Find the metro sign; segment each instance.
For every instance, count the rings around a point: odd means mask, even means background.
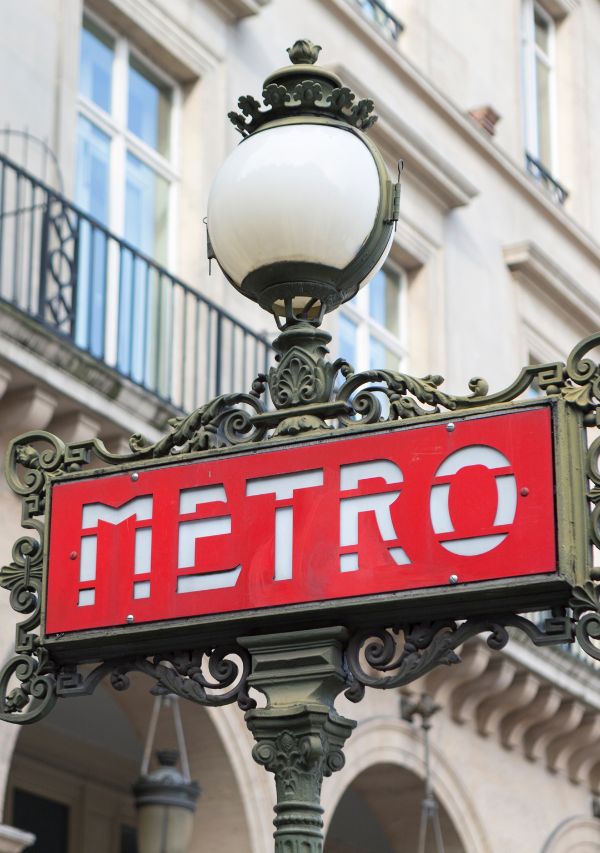
[[[363,600],[450,585],[464,587],[505,578],[525,579],[557,574],[557,537],[555,520],[552,406],[537,406],[408,426],[247,452],[216,454],[114,473],[67,477],[52,486],[45,605],[45,637],[50,640],[100,629],[149,626],[168,621],[257,611],[265,616],[286,606]]]

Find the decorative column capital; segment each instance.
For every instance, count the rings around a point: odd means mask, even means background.
[[[348,633],[342,628],[327,628],[241,638],[238,643],[249,650],[252,660],[252,672],[248,680],[249,685],[261,691],[267,698],[267,707],[253,708],[246,713],[246,722],[256,741],[253,751],[253,758],[275,776],[277,792],[275,846],[276,853],[321,853],[323,846],[323,824],[320,797],[322,780],[344,766],[343,746],[357,723],[338,715],[334,708],[335,697],[348,686],[343,660],[343,651]]]
[[[326,712],[299,705],[285,709],[253,709],[246,714],[246,721],[257,742],[253,750],[254,759],[277,777],[283,798],[296,798],[308,776],[317,780],[320,793],[321,779],[344,767],[345,759],[342,749],[356,724],[332,711]]]

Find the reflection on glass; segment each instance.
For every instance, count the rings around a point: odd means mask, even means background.
[[[107,238],[104,231],[82,218],[79,223],[76,310],[74,336],[78,346],[88,349],[95,357],[102,357],[104,352],[104,325],[107,265]],[[79,115],[77,133],[76,200],[79,206],[102,224],[107,224],[109,215],[109,172],[110,138],[84,117]]]
[[[85,21],[81,32],[80,55],[80,92],[109,114],[111,107],[112,73],[113,59],[113,41],[94,24],[89,21]]]
[[[377,273],[368,286],[369,300],[369,316],[379,324],[396,336],[399,332],[399,307],[400,287],[399,278],[393,272],[383,269]]]
[[[369,344],[369,369],[383,368],[390,370],[397,370],[399,366],[399,355],[386,347],[382,342],[371,334]]]
[[[548,67],[541,59],[536,58],[536,86],[537,108],[538,138],[538,158],[543,165],[550,170],[551,167],[551,143],[550,120],[550,71]]]
[[[160,375],[164,361],[163,352],[167,343],[161,330],[167,328],[169,306],[165,304],[161,273],[153,265],[125,250],[121,257],[118,363],[119,370],[137,381],[153,386],[160,392]],[[167,242],[167,216],[168,182],[128,151],[126,170],[125,239],[137,249],[162,263],[166,262]]]
[[[345,358],[349,363],[356,367],[357,359],[357,328],[356,324],[343,314],[340,314],[338,331],[339,339],[339,349],[341,357]]]
[[[128,129],[150,146],[166,157],[169,153],[170,91],[159,83],[133,57],[130,59],[128,89]]]
[[[80,115],[78,119],[77,136],[77,156],[75,196],[77,204],[94,217],[104,224],[108,224],[109,204],[109,175],[110,137],[99,129],[91,122]]]
[[[162,263],[166,263],[167,245],[167,224],[168,182],[130,152],[128,152],[126,167],[125,230],[125,239],[141,251],[151,256]]]

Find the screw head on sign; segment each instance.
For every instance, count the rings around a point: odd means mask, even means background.
[[[527,487],[523,487],[520,491],[521,496],[526,497],[529,495],[529,490]]]
[[[139,474],[136,472],[135,472],[131,474],[131,480],[135,482],[136,481],[139,479]]]
[[[127,615],[126,620],[127,623],[133,623],[134,621],[134,617],[132,614],[128,614],[130,615]]]
[[[458,583],[458,577],[456,574],[452,574],[449,578],[449,583],[454,585]]]
[[[446,426],[446,431],[451,432],[453,432],[455,429],[455,424],[453,423],[448,423]]]
[[[69,558],[74,561],[77,557],[78,556],[77,551],[74,551],[70,552]]]

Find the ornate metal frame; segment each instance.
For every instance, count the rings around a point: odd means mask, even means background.
[[[218,396],[186,417],[171,420],[170,433],[154,444],[137,435],[130,437],[130,454],[113,454],[97,439],[67,444],[48,432],[28,432],[9,442],[6,465],[9,486],[22,500],[22,526],[32,532],[14,542],[11,561],[0,570],[0,585],[9,590],[11,607],[26,618],[17,625],[15,653],[0,673],[0,719],[31,724],[49,712],[58,697],[88,694],[108,675],[115,689],[126,689],[130,671],[144,672],[157,682],[152,692],[171,692],[203,705],[219,705],[236,701],[245,710],[256,704],[248,696],[247,679],[252,665],[248,652],[236,643],[174,650],[149,657],[139,653],[116,656],[82,672],[76,664],[58,661],[39,638],[45,539],[44,518],[48,488],[57,477],[100,463],[111,468],[154,459],[179,459],[200,450],[264,444],[280,437],[358,433],[365,425],[403,421],[447,411],[457,414],[513,401],[533,386],[550,398],[561,399],[578,414],[579,431],[574,440],[586,447],[586,473],[593,486],[587,492],[589,543],[600,547],[600,436],[586,446],[586,427],[600,427],[600,365],[585,356],[600,345],[600,332],[579,342],[566,361],[525,367],[513,383],[502,391],[490,395],[486,381],[475,377],[469,384],[471,395],[455,396],[441,391],[442,377],[429,375],[421,378],[381,369],[358,373],[344,360],[327,361],[328,333],[301,322],[283,331],[275,343],[278,363],[254,381],[251,392]],[[594,582],[600,572],[588,565],[587,582],[573,588],[569,612],[562,607],[540,627],[514,612],[469,617],[466,621],[445,620],[414,624],[375,626],[354,631],[345,650],[349,698],[358,702],[367,686],[386,689],[407,684],[439,665],[458,662],[457,648],[468,638],[487,631],[489,645],[496,650],[507,644],[509,627],[524,631],[536,645],[571,643],[576,639],[587,654],[600,661],[600,650],[593,641],[600,639],[600,600]],[[265,399],[267,387],[274,410],[268,410]]]

